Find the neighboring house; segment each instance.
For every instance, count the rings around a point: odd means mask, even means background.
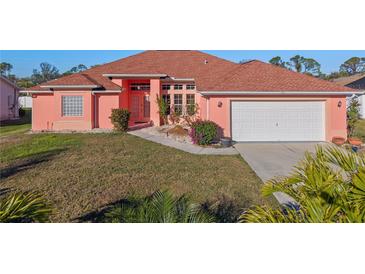
[[[19,88],[16,86],[17,85],[7,78],[1,75],[0,78],[0,119],[1,121],[6,120],[14,119],[18,118],[18,104]]]
[[[365,92],[365,73],[362,73],[354,75],[351,76],[338,78],[333,80],[335,83]],[[365,118],[365,95],[358,95],[358,100],[360,104],[360,114],[361,118]]]
[[[157,96],[163,97],[170,105],[172,112],[184,114],[190,105],[198,104],[200,118],[214,121],[221,127],[224,135],[236,141],[321,141],[330,140],[335,136],[346,136],[346,96],[351,96],[355,91],[350,88],[337,85],[331,82],[298,73],[256,60],[238,64],[198,51],[145,51],[145,52],[125,58],[78,73],[47,82],[32,88],[28,92],[33,93],[33,118],[32,127],[34,131],[47,130],[89,130],[95,128],[111,129],[110,117],[112,108],[125,108],[131,110],[130,126],[150,122],[158,127],[161,121],[158,111]]]
[[[30,96],[19,96],[18,101],[20,107],[25,108],[32,108],[32,97]]]

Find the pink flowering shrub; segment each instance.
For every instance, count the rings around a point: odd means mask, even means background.
[[[207,120],[198,120],[191,123],[191,129],[189,135],[191,139],[194,144],[203,145],[207,145],[212,144],[213,141],[217,138],[219,126],[215,123],[211,121]]]

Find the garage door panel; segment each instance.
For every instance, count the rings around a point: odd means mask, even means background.
[[[232,138],[236,141],[320,141],[324,140],[324,102],[317,101],[293,102],[283,101],[251,102],[247,101],[245,102],[232,102]]]

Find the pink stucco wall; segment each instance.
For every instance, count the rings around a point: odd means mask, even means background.
[[[120,102],[119,98],[122,96],[118,93],[114,93],[116,94],[100,94],[94,95],[97,97],[95,97],[97,101],[96,106],[96,115],[97,117],[95,123],[95,127],[106,129],[112,129],[113,127],[110,118],[112,110],[112,109],[119,108],[120,106]]]
[[[54,94],[37,94],[33,95],[32,130],[36,131],[45,130],[91,130],[94,126],[94,97],[90,91],[54,91]],[[83,96],[83,115],[71,117],[62,115],[62,96]]]
[[[141,80],[131,80],[113,79],[113,82],[121,87],[121,92],[102,94],[101,93],[93,94],[90,90],[78,91],[54,91],[54,94],[45,94],[33,95],[33,130],[89,130],[95,127],[109,129],[113,127],[110,121],[111,110],[114,108],[125,108],[130,109],[131,103],[131,96],[135,96],[134,92],[141,92],[139,91],[130,91],[130,83],[135,82],[149,81],[148,79]],[[183,106],[186,106],[186,94],[195,94],[195,101],[199,106],[198,116],[202,119],[208,119],[217,123],[223,130],[223,134],[229,138],[231,135],[231,116],[230,109],[231,101],[237,100],[241,101],[245,100],[282,101],[325,101],[325,137],[327,141],[331,141],[332,137],[337,136],[347,137],[346,122],[346,96],[233,96],[211,96],[207,97],[201,96],[196,90],[186,90],[186,83],[183,83],[184,87],[182,90],[174,90],[173,83],[160,82],[160,79],[150,79],[150,90],[140,94],[148,95],[150,102],[150,119],[156,126],[160,125],[160,118],[158,112],[158,107],[156,101],[157,97],[167,93],[170,94],[171,104],[173,107],[175,94],[183,94]],[[84,108],[83,116],[79,117],[63,117],[61,98],[68,95],[78,95],[83,96]],[[167,91],[161,88],[162,84],[171,84],[171,89]],[[218,107],[218,102],[222,102],[222,106]],[[339,100],[343,106],[338,107]]]
[[[289,96],[285,97],[271,96],[247,96],[243,97],[217,96],[213,96],[206,99],[205,115],[203,114],[204,119],[214,120],[223,130],[223,134],[228,137],[231,137],[230,118],[231,120],[230,107],[230,102],[235,100],[242,101],[255,101],[259,100],[266,101],[301,101],[305,100],[310,101],[325,101],[325,132],[327,141],[331,141],[332,137],[339,136],[346,138],[347,134],[346,125],[346,96],[329,96],[325,97],[315,96]],[[342,106],[338,108],[338,102],[342,101]],[[218,102],[222,102],[222,106],[218,108]],[[202,111],[204,113],[203,108]]]

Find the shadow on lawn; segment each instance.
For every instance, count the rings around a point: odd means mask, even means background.
[[[23,171],[33,168],[41,163],[46,162],[52,160],[55,155],[65,151],[65,149],[58,149],[54,150],[40,153],[33,155],[29,158],[24,160],[18,161],[14,164],[12,164],[9,166],[1,169],[0,172],[0,178],[3,179],[7,178],[16,174]]]
[[[201,204],[202,210],[214,217],[216,223],[236,223],[239,217],[242,212],[242,207],[238,205],[232,200],[227,197],[223,195],[214,201],[207,201]],[[101,209],[90,212],[84,215],[74,219],[73,221],[78,222],[104,223],[109,222],[105,214],[112,209],[118,206],[125,205],[130,207],[137,206],[139,199],[131,198],[129,199],[122,199],[106,205]]]

